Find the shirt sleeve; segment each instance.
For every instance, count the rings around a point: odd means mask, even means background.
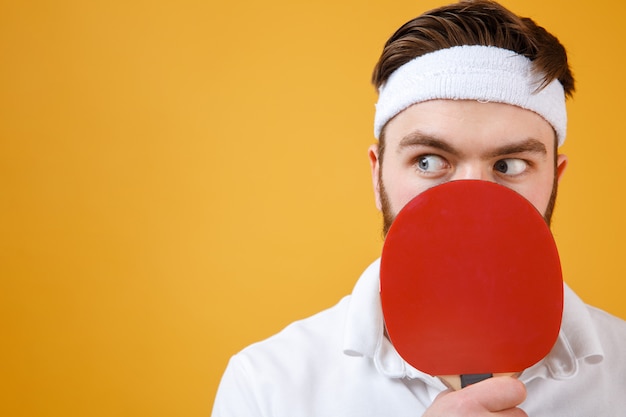
[[[266,415],[260,411],[258,400],[259,394],[257,391],[256,385],[245,368],[244,364],[236,354],[230,360],[220,382],[216,396],[211,417],[263,417]]]

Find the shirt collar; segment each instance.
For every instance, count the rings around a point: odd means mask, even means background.
[[[546,357],[536,364],[524,371],[520,378],[526,382],[538,377],[560,379],[570,379],[577,375],[581,363],[594,364],[600,363],[604,357],[604,351],[587,307],[584,302],[564,283],[564,303],[563,316],[559,335],[554,347]]]
[[[391,378],[419,378],[432,385],[441,385],[438,379],[417,370],[403,360],[389,341],[384,335],[384,324],[380,296],[380,281],[379,277],[380,259],[376,259],[363,273],[354,287],[348,308],[343,348],[344,353],[350,356],[363,356],[372,358],[379,372]],[[568,286],[564,284],[564,308],[560,334],[554,347],[544,359],[523,372],[521,379],[525,382],[538,377],[551,377],[557,379],[568,379],[576,375],[580,360],[592,365],[601,362],[604,354],[600,341],[586,305]]]

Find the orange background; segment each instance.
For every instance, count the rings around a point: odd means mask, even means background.
[[[290,322],[330,306],[349,291],[363,269],[380,253],[380,220],[372,196],[366,150],[371,142],[375,93],[368,80],[384,41],[402,22],[442,2],[430,1],[163,1],[40,1],[0,2],[0,329],[0,416],[208,416],[217,386],[229,356],[252,342],[271,335]],[[509,0],[503,3],[549,28],[566,44],[578,82],[578,93],[570,104],[569,136],[564,149],[571,161],[561,187],[554,225],[567,282],[588,301],[626,319],[624,244],[626,229],[623,156],[626,152],[622,99],[626,96],[623,18],[626,8],[621,1],[572,2]]]

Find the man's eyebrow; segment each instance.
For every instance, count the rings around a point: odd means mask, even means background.
[[[497,148],[492,152],[490,154],[491,157],[496,157],[504,155],[514,154],[521,153],[538,153],[543,155],[547,155],[547,150],[545,145],[537,139],[530,138],[525,140],[505,145]]]
[[[460,151],[447,141],[432,135],[424,133],[420,131],[415,131],[402,138],[399,144],[398,150],[401,151],[405,148],[416,146],[425,146],[435,148],[453,154],[460,154]],[[545,145],[539,140],[533,138],[529,138],[523,140],[503,145],[496,148],[489,152],[488,156],[493,157],[521,153],[535,153],[547,155],[547,150]]]
[[[400,151],[406,148],[414,146],[425,146],[434,148],[439,149],[446,152],[455,154],[458,153],[457,149],[453,147],[450,143],[446,142],[446,141],[436,137],[419,131],[414,132],[410,133],[402,138],[399,144],[398,150]]]

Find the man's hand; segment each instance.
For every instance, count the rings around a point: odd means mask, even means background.
[[[523,383],[512,377],[494,377],[469,386],[458,391],[447,391],[440,394],[422,417],[474,417],[485,416],[518,417],[527,417],[526,413],[517,407],[526,399],[526,389]]]

